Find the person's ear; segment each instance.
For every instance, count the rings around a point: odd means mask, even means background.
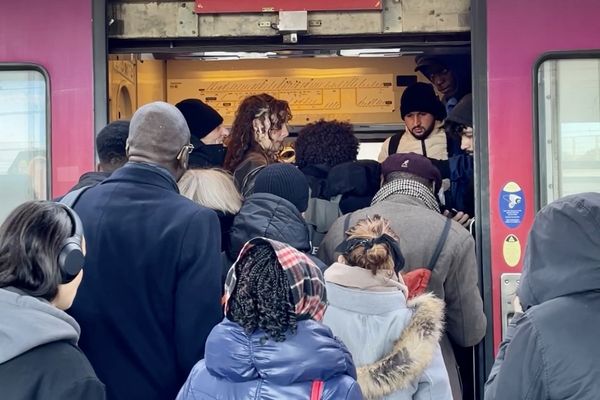
[[[346,259],[343,255],[339,255],[337,261],[338,263],[347,264],[347,260]]]

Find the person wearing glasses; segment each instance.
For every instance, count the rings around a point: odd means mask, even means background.
[[[174,398],[195,362],[203,357],[205,341],[210,331],[222,318],[220,303],[221,291],[221,239],[219,223],[216,213],[180,195],[177,183],[187,169],[189,156],[193,148],[187,123],[178,108],[163,102],[155,102],[143,106],[136,111],[131,120],[127,148],[128,163],[102,182],[84,192],[74,206],[82,220],[87,239],[86,276],[70,312],[82,327],[80,345],[100,378],[106,385],[108,399],[163,399]]]

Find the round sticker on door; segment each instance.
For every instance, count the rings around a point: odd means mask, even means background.
[[[509,182],[503,187],[499,197],[499,204],[500,216],[505,225],[510,228],[517,228],[522,222],[525,211],[525,200],[523,191],[517,183],[513,182]]]
[[[520,260],[521,256],[521,247],[519,239],[515,235],[511,234],[505,238],[503,245],[503,256],[505,261],[508,266],[513,267],[517,266]]]

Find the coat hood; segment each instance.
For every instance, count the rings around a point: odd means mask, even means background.
[[[523,270],[518,295],[521,303],[525,309],[565,295],[590,291],[600,290],[600,193],[583,193],[562,198],[544,207],[537,215],[530,233],[524,259]]]
[[[213,329],[207,340],[205,357],[206,369],[214,376],[235,382],[241,382],[259,379],[265,379],[279,385],[290,385],[294,383],[318,380],[326,381],[338,375],[349,375],[355,379],[356,371],[350,354],[344,345],[335,338],[329,328],[322,324],[312,320],[298,321],[296,334],[288,334],[284,343],[264,339],[265,333],[260,330],[248,336],[239,325],[226,318]]]
[[[415,309],[412,318],[394,345],[390,353],[375,363],[358,368],[358,381],[365,399],[378,399],[408,387],[421,376],[432,361],[436,349],[443,334],[444,324],[444,302],[431,294],[426,294],[415,298],[407,303],[408,307]]]
[[[64,312],[60,310],[43,300],[26,295],[13,288],[2,288],[0,292],[0,364],[10,360],[38,346],[58,341],[67,341],[77,345],[80,333],[80,327],[75,320]]]
[[[308,252],[311,248],[308,229],[301,215],[293,204],[282,198],[266,193],[257,193],[251,195],[245,200],[239,213],[235,218],[230,232],[231,246],[228,253],[230,259],[235,260],[243,246],[248,241],[256,237],[264,237],[285,243],[302,252]]]

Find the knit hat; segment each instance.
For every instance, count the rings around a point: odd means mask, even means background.
[[[382,173],[385,179],[389,173],[396,172],[406,172],[418,176],[434,183],[434,191],[438,191],[441,186],[442,177],[440,172],[429,159],[421,155],[414,153],[397,153],[389,156],[381,165]]]
[[[452,122],[460,125],[464,125],[468,127],[473,127],[472,109],[472,95],[469,93],[462,98],[452,110],[445,121]]]
[[[254,193],[269,193],[287,200],[291,202],[297,208],[299,212],[305,212],[308,206],[309,188],[308,182],[304,174],[298,168],[293,165],[281,163],[267,165],[257,174],[255,182]]]
[[[412,112],[424,112],[432,114],[437,121],[443,121],[446,116],[446,111],[443,104],[436,95],[433,86],[429,84],[421,82],[417,82],[405,89],[401,97],[401,117],[404,118],[408,114]]]
[[[184,117],[178,109],[174,106],[164,102],[153,102],[140,107],[134,114],[131,120],[129,136],[127,140],[128,152],[128,157],[136,156],[146,158],[158,162],[171,162],[176,159],[183,146],[190,144],[190,133]]]
[[[186,99],[176,104],[176,106],[184,116],[190,130],[191,135],[197,139],[201,139],[223,123],[223,118],[217,111],[207,104],[198,99]]]
[[[321,321],[327,307],[327,299],[324,279],[320,269],[316,265],[308,256],[288,245],[277,241],[261,237],[257,237],[247,242],[240,252],[236,261],[227,274],[224,299],[226,312],[227,312],[229,300],[237,284],[236,265],[255,244],[269,244],[273,249],[280,265],[285,273],[292,296],[292,301],[296,315],[307,317],[317,321]]]

